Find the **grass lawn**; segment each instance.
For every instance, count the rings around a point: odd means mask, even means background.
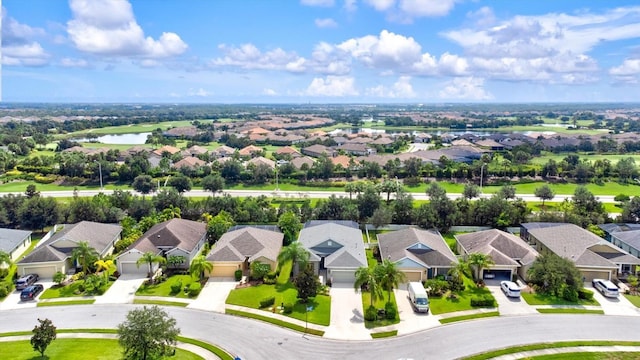
[[[640,296],[638,295],[623,294],[624,297],[637,307],[640,307]]]
[[[604,315],[604,311],[602,310],[596,310],[578,309],[570,308],[566,309],[560,308],[553,308],[551,309],[538,309],[536,310],[540,313],[547,314],[555,314],[559,313],[568,314],[600,314]]]
[[[371,249],[366,249],[365,252],[366,252],[367,262],[369,267],[375,267],[378,263],[377,259],[374,257],[373,252]]]
[[[82,359],[117,360],[122,359],[122,352],[117,340],[113,339],[72,339],[63,338],[54,340],[47,348],[43,359]],[[0,352],[3,360],[30,360],[41,359],[38,353],[34,351],[28,340],[20,341],[0,342]],[[202,358],[190,352],[176,348],[176,355],[166,359],[179,360],[194,360]]]
[[[553,354],[537,356],[526,358],[532,360],[572,360],[576,359],[587,360],[634,360],[640,358],[640,353],[636,352],[577,352],[575,353],[569,353]]]
[[[191,126],[192,120],[182,120],[180,121],[170,121],[154,123],[131,124],[118,126],[113,126],[94,129],[88,129],[74,132],[60,136],[62,137],[83,136],[89,133],[101,135],[118,134],[151,132],[158,128],[164,130],[175,127]]]
[[[76,305],[93,304],[95,301],[95,299],[87,299],[85,300],[79,300],[65,301],[43,302],[38,302],[37,307],[61,306]]]
[[[136,291],[136,295],[143,296],[155,296],[168,297],[185,298],[189,298],[188,294],[183,291],[179,291],[178,293],[173,293],[171,287],[175,282],[179,281],[183,282],[181,288],[183,289],[191,284],[195,279],[190,275],[173,275],[163,282],[158,284],[150,285],[141,285],[139,289]]]
[[[577,302],[571,302],[564,299],[553,296],[549,296],[541,294],[535,293],[522,292],[521,295],[524,300],[530,305],[594,305],[596,306],[601,305],[595,300],[590,301],[581,299]]]
[[[68,285],[64,286],[59,286],[55,285],[48,289],[41,295],[40,299],[50,299],[71,297],[75,297],[90,296],[95,295],[104,294],[115,281],[111,280],[106,284],[102,286],[99,292],[90,294],[79,290],[85,280],[77,280]]]
[[[314,186],[306,186],[298,185],[287,183],[278,183],[278,188],[283,191],[298,191],[302,193],[306,191],[329,191],[340,192],[344,196],[348,196],[348,194],[344,192],[344,188],[335,186],[326,187]],[[252,185],[236,184],[225,189],[226,190],[263,190],[261,191],[275,190],[276,186],[275,183],[270,183],[268,184],[256,185]]]
[[[297,297],[297,291],[291,282],[285,284],[271,285],[264,284],[245,288],[232,290],[225,303],[229,304],[258,309],[260,308],[260,301],[266,298],[274,296],[276,306],[285,303],[290,303],[295,305],[291,314],[282,314],[303,321],[308,314],[308,322],[316,324],[328,326],[330,319],[330,312],[331,302],[329,296],[319,295],[310,299],[308,304],[299,303]],[[306,306],[313,306],[313,310],[306,313]]]
[[[381,332],[375,333],[371,333],[371,337],[374,339],[379,338],[383,338],[397,336],[397,330],[392,330],[394,331]]]
[[[156,300],[134,299],[134,304],[144,304],[153,305],[166,306],[170,306],[185,307],[189,305],[188,303],[182,302],[176,302],[168,301]]]
[[[397,311],[394,319],[379,318],[378,320],[374,321],[365,321],[365,327],[369,329],[371,328],[380,327],[396,324],[400,322],[399,314]],[[389,292],[383,289],[382,297],[375,301],[374,306],[378,309],[384,309],[386,304],[388,300]],[[369,292],[361,292],[362,296],[363,308],[364,312],[371,304],[371,298]],[[397,308],[396,300],[395,295],[392,290],[391,295],[391,302]]]
[[[35,185],[38,191],[72,191],[77,188],[79,190],[99,190],[99,185],[87,186],[79,186],[48,184],[41,184],[34,181],[11,181],[11,182],[0,184],[0,192],[25,192],[28,185]],[[130,186],[126,185],[104,184],[104,188],[108,190],[126,190],[131,191],[132,189]]]
[[[560,211],[560,204],[562,203],[556,202],[552,202],[546,201],[543,208],[542,202],[534,201],[527,201],[526,205],[530,210],[535,211]],[[621,213],[623,208],[618,207],[617,204],[611,203],[603,203],[603,207],[607,213]]]
[[[590,346],[639,346],[640,342],[622,341],[604,341],[592,340],[590,341],[571,341],[551,343],[541,343],[517,346],[477,354],[464,358],[467,360],[486,360],[495,358],[503,355],[512,354],[534,350],[571,347]]]
[[[438,297],[430,297],[429,300],[431,313],[435,315],[440,314],[475,309],[478,307],[471,307],[471,298],[477,296],[492,296],[490,291],[485,287],[477,287],[473,281],[467,278],[464,278],[465,290],[457,293],[457,297],[455,299],[451,299],[446,296]]]
[[[640,162],[640,155],[636,154],[595,154],[577,153],[581,160],[586,160],[594,162],[598,160],[609,160],[613,166],[620,160],[625,159],[631,157],[638,163]],[[553,160],[558,163],[562,161],[568,154],[561,154],[547,153],[543,155],[532,159],[531,158],[531,163],[541,165],[546,164],[549,160]]]
[[[455,322],[469,320],[482,318],[499,316],[499,311],[494,311],[496,312],[490,312],[475,314],[466,315],[446,318],[439,320],[440,324],[445,324]]]
[[[280,268],[280,272],[276,282],[279,285],[283,285],[288,283],[289,281],[293,265],[292,261],[288,261],[284,263],[283,263],[281,267]]]
[[[322,337],[324,335],[324,331],[307,328],[294,324],[282,321],[281,320],[252,313],[245,312],[228,309],[226,309],[224,313],[231,315],[235,315],[247,318],[255,319],[276,325],[282,327],[291,329],[299,332],[318,336]]]

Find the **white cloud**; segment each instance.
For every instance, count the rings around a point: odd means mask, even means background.
[[[354,87],[355,81],[353,77],[339,76],[328,76],[324,78],[314,78],[308,87],[305,93],[306,95],[315,96],[335,97],[356,96],[358,95],[358,91]]]
[[[208,97],[212,95],[213,94],[207,91],[202,88],[197,88],[199,89],[189,89],[188,94],[188,96],[199,97]]]
[[[415,98],[416,94],[411,83],[411,77],[407,76],[401,76],[392,86],[391,88],[388,88],[383,85],[379,85],[371,88],[366,89],[366,94],[370,96],[385,98],[401,98],[399,99]]]
[[[212,60],[208,63],[212,67],[230,66],[248,70],[256,69],[261,70],[284,70],[292,72],[301,72],[305,71],[305,59],[299,56],[294,52],[287,52],[280,48],[278,48],[265,52],[261,52],[254,44],[245,44],[238,47],[229,46],[222,44],[217,47],[226,55]]]
[[[270,88],[265,88],[262,93],[264,94],[262,95],[272,96],[276,96],[279,94],[276,91]]]
[[[455,6],[456,0],[364,0],[366,4],[372,7],[377,11],[386,13],[388,21],[411,23],[415,18],[428,17],[440,17],[449,14]]]
[[[1,8],[2,16],[1,22],[2,26],[2,46],[1,51],[2,61],[2,65],[13,66],[44,66],[48,64],[51,56],[44,49],[39,42],[32,39],[45,34],[44,29],[36,28],[21,23],[7,15],[7,10],[3,7]]]
[[[83,59],[68,58],[64,58],[60,60],[60,66],[64,67],[77,68],[89,68],[90,66],[89,62],[87,60]]]
[[[319,28],[336,28],[338,25],[336,21],[331,18],[319,18],[315,19],[315,25]]]
[[[484,6],[476,11],[467,13],[467,17],[475,21],[477,26],[484,27],[490,26],[494,25],[496,21],[496,17],[492,9],[488,6]]]
[[[323,7],[331,7],[335,4],[334,0],[300,0],[301,4],[306,6]]]
[[[446,85],[439,93],[439,97],[443,99],[458,100],[488,100],[493,99],[493,95],[487,92],[484,88],[484,79],[472,77],[466,77],[462,78],[455,78]]]
[[[390,9],[394,6],[396,1],[394,0],[364,0],[365,3],[373,7],[375,10],[380,11],[386,11]]]
[[[412,37],[408,37],[390,32],[386,30],[382,30],[379,36],[368,35],[363,37],[350,39],[338,45],[337,48],[348,53],[368,66],[376,68],[387,68],[406,67],[410,66],[421,59],[421,46]]]
[[[67,22],[67,31],[76,48],[84,52],[114,56],[137,56],[153,58],[161,58],[174,56],[184,53],[188,47],[177,34],[170,32],[165,32],[156,40],[151,37],[145,37],[143,29],[137,24],[130,2],[123,0],[70,0],[70,5],[73,16],[72,20]]]
[[[639,82],[640,76],[640,59],[625,59],[621,65],[615,67],[609,68],[609,74],[613,76],[617,81],[627,83],[635,84]]]

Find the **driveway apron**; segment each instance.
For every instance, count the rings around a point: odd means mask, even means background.
[[[524,315],[537,314],[538,312],[534,307],[530,305],[523,299],[521,297],[517,298],[513,298],[507,297],[501,289],[498,281],[487,281],[486,286],[490,291],[496,300],[500,314],[501,315]]]
[[[0,310],[7,310],[27,308],[34,308],[37,306],[38,298],[48,289],[55,283],[50,279],[42,279],[33,284],[43,284],[44,289],[41,293],[37,295],[36,299],[31,301],[21,301],[20,296],[22,290],[15,290],[6,297],[0,304]]]
[[[144,275],[132,274],[122,274],[103,295],[97,297],[95,303],[98,304],[116,304],[133,303],[136,291],[142,284],[146,278]]]
[[[402,288],[407,285],[400,285],[400,289],[394,289],[394,292],[400,319],[400,323],[396,325],[398,330],[398,335],[407,334],[435,327],[440,325],[440,323],[436,317],[430,313],[421,313],[415,312],[409,298],[408,290]]]
[[[596,289],[590,284],[585,284],[585,287],[594,292],[594,299],[600,303],[602,309],[606,315],[619,315],[636,316],[640,316],[640,311],[621,294],[615,298],[611,298],[605,297]]]
[[[343,283],[334,283],[330,289],[331,301],[331,316],[330,325],[326,330],[324,336],[326,338],[345,340],[370,340],[371,338],[369,330],[365,328],[361,293],[354,290],[352,284]]]
[[[232,279],[222,278],[210,278],[201,291],[197,299],[187,306],[189,308],[211,311],[222,313],[224,313],[226,300],[231,290],[235,289],[235,288],[238,283]]]

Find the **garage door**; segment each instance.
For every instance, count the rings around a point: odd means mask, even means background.
[[[121,274],[134,274],[147,275],[148,271],[148,264],[142,264],[138,267],[139,266],[135,263],[120,263],[119,265]]]
[[[233,278],[235,276],[235,272],[238,268],[239,270],[238,264],[231,264],[233,265],[225,264],[215,264],[214,262],[212,272],[209,277],[229,277]]]
[[[610,273],[606,271],[581,271],[582,276],[583,274],[584,280],[585,282],[589,282],[589,284],[592,280],[597,278],[602,279],[609,280],[610,278]]]
[[[418,272],[412,271],[414,272],[409,271],[405,271],[404,273],[406,277],[407,282],[419,282],[423,279],[421,279],[422,272]]]
[[[483,274],[483,278],[489,280],[506,280],[511,281],[511,270],[484,270]]]
[[[352,270],[332,270],[330,275],[333,283],[348,283],[353,284],[355,281],[355,272]]]
[[[51,279],[57,271],[55,266],[45,266],[43,267],[24,267],[20,273],[22,275],[35,273],[36,274],[41,278],[46,278]]]

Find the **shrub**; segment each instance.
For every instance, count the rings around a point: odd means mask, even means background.
[[[0,268],[0,279],[4,279],[8,274],[9,273],[9,269],[7,268]]]
[[[390,303],[392,302],[387,302],[385,305],[385,315],[387,319],[392,320],[396,318],[397,313],[397,309],[395,305],[396,304]]]
[[[271,285],[275,284],[276,283],[276,279],[274,278],[269,278],[265,276],[263,279],[264,284]]]
[[[364,319],[367,321],[376,321],[378,318],[378,313],[376,308],[374,307],[376,306],[369,306],[366,310],[364,315]]]
[[[562,298],[568,301],[573,302],[577,302],[579,297],[578,291],[571,287],[567,286],[565,286],[562,291]]]
[[[242,278],[242,270],[238,269],[239,270],[236,270],[234,274],[235,280],[236,281],[240,281]]]
[[[271,265],[262,263],[259,261],[253,261],[251,264],[251,278],[254,279],[263,279],[271,270],[270,266]]]
[[[74,281],[76,281],[80,279],[84,278],[84,272],[80,271],[82,272],[78,272],[71,276],[71,280]]]
[[[475,296],[470,299],[470,305],[474,307],[493,307],[495,304],[495,300],[489,295],[485,295],[483,296]]]
[[[457,292],[465,290],[465,286],[462,277],[452,277],[447,281],[448,283],[449,289],[453,292]]]
[[[55,182],[57,178],[55,175],[51,175],[47,176],[36,175],[34,178],[34,181],[41,184],[49,184]]]
[[[433,296],[442,296],[449,288],[449,283],[446,281],[434,279],[430,279],[426,281],[425,282],[425,287],[428,293],[428,295]]]
[[[293,304],[291,303],[285,303],[283,308],[283,312],[286,314],[288,314],[292,313],[293,309]]]
[[[59,271],[55,273],[53,277],[53,281],[58,285],[61,285],[65,280],[66,279],[66,275],[63,273]]]
[[[269,298],[264,298],[264,299],[260,301],[260,308],[265,308],[271,306],[275,304],[275,297],[267,297]]]
[[[593,291],[586,289],[581,289],[579,290],[578,291],[578,298],[581,299],[590,301],[593,300],[594,295]]]
[[[201,284],[198,282],[194,282],[189,285],[189,295],[190,297],[194,297],[198,296],[202,288]]]
[[[4,298],[5,297],[10,293],[9,284],[4,283],[0,283],[0,298]]]
[[[181,280],[177,280],[171,284],[171,294],[176,294],[180,292],[182,288],[183,285]]]

